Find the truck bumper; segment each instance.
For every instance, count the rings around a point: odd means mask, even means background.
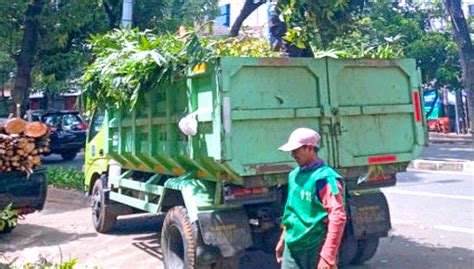
[[[2,173],[0,176],[0,210],[11,203],[13,209],[23,209],[42,210],[44,206],[47,194],[47,181],[44,168],[36,171],[28,177],[25,173],[20,172]],[[29,210],[24,212],[30,212]]]

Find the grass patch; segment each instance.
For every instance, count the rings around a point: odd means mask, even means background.
[[[48,167],[46,172],[48,184],[51,185],[62,188],[71,188],[79,190],[83,190],[84,173],[76,170],[77,169],[72,168],[52,167]]]

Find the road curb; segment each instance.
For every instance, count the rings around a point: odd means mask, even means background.
[[[428,160],[418,159],[413,161],[409,163],[409,168],[421,170],[447,171],[454,171],[461,172],[474,173],[474,161],[442,161]]]

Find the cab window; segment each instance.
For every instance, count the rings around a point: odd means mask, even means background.
[[[97,134],[100,130],[100,128],[104,120],[104,112],[99,110],[96,110],[91,120],[89,131],[89,141],[91,141]]]

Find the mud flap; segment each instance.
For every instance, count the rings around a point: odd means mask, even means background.
[[[351,225],[353,236],[357,239],[362,239],[370,237],[384,237],[388,235],[388,232],[391,228],[389,209],[387,201],[383,193],[375,193],[371,194],[365,194],[361,196],[352,196],[347,199],[351,216]]]
[[[247,215],[244,209],[237,209],[239,210],[222,211],[202,212],[198,213],[198,221],[202,237],[205,244],[219,248],[222,256],[226,258],[234,256],[252,246],[252,239]]]

